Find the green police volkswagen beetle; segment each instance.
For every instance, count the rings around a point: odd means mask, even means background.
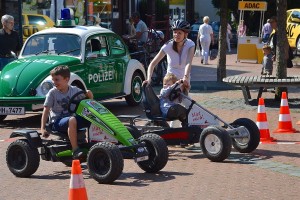
[[[82,89],[88,89],[92,91],[96,100],[101,100],[114,98],[125,97],[126,101],[129,105],[138,105],[141,101],[142,97],[141,90],[141,85],[146,76],[145,70],[142,64],[136,60],[130,58],[127,47],[119,36],[113,32],[107,29],[93,26],[89,27],[83,26],[69,26],[65,27],[58,27],[44,30],[36,33],[27,39],[23,47],[17,60],[5,66],[0,73],[0,121],[3,121],[7,115],[22,115],[29,111],[38,111],[43,109],[43,103],[46,95],[53,85],[49,72],[55,67],[59,65],[68,65],[71,71],[70,85],[75,85]]]

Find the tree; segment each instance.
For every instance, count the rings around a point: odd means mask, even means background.
[[[228,5],[227,1],[221,1],[220,8],[220,25],[219,42],[218,47],[219,45],[218,52],[218,56],[219,58],[217,64],[217,80],[218,82],[222,82],[222,79],[226,77],[226,43],[227,25],[227,21]]]
[[[277,33],[277,38],[276,59],[276,67],[277,65],[276,76],[278,78],[286,78],[287,76],[287,72],[286,63],[287,65],[286,58],[287,50],[286,45],[288,42],[286,32],[286,20],[287,16],[286,12],[287,8],[287,1],[285,0],[276,0],[277,9],[276,7],[277,15],[277,19],[278,29],[276,35]],[[287,91],[287,88],[277,88],[276,92],[275,93],[275,99],[279,99],[281,98],[281,94],[283,91]]]

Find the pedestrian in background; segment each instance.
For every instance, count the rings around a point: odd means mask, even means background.
[[[200,25],[197,38],[197,46],[200,38],[201,49],[202,48],[201,54],[202,58],[201,59],[201,63],[205,64],[206,66],[208,63],[209,50],[211,43],[212,45],[214,44],[213,31],[212,27],[209,24],[209,17],[207,16],[206,15],[203,19],[204,24]]]
[[[244,22],[244,20],[241,20],[239,25],[238,28],[238,36],[241,37],[246,36],[247,27]]]
[[[262,65],[263,65],[261,75],[272,75],[273,67],[273,61],[272,57],[273,57],[271,49],[272,48],[268,45],[264,45],[262,48],[263,53],[264,55]]]
[[[267,21],[264,25],[262,29],[262,40],[265,44],[267,42],[272,32],[272,28],[270,23],[270,19],[267,19]]]
[[[3,15],[1,19],[1,22],[3,27],[0,31],[0,71],[2,71],[3,67],[10,62],[16,59],[16,57],[21,49],[21,45],[19,37],[17,32],[13,30],[14,28],[14,20],[13,16],[9,15]]]
[[[226,38],[228,51],[230,54],[231,51],[230,40],[232,37],[232,32],[231,31],[232,29],[229,23],[227,25],[227,33]]]

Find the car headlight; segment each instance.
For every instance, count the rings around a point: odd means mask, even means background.
[[[46,95],[49,91],[52,87],[53,89],[53,83],[51,82],[47,82],[49,81],[42,83],[41,87],[41,91],[43,95]]]

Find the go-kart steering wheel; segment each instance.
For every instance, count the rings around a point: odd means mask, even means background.
[[[169,96],[169,100],[172,101],[173,101],[179,97],[181,93],[181,90],[179,86],[178,88],[179,84],[177,82],[171,91]]]
[[[78,92],[73,95],[70,99],[68,105],[68,109],[69,113],[75,113],[76,110],[79,104],[82,99],[76,100],[75,99],[80,95],[88,93],[84,90],[82,90]],[[72,110],[71,105],[74,104],[75,104],[75,106],[74,110]]]

